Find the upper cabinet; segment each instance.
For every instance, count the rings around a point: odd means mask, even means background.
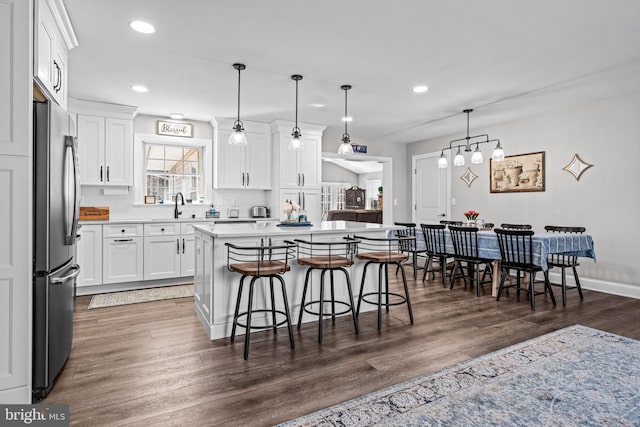
[[[67,105],[67,99],[68,51],[79,44],[62,0],[36,0],[35,5],[34,38],[34,76],[40,87],[49,99],[53,100],[66,109]]]
[[[288,149],[288,144],[291,137],[291,131],[294,126],[293,122],[275,121],[271,123],[274,154],[274,178],[277,182],[277,187],[282,188],[319,189],[321,185],[321,164],[322,136],[325,126],[311,125],[300,125],[304,146],[302,151],[292,151]]]
[[[70,109],[77,113],[77,126],[78,148],[80,164],[80,180],[82,185],[133,186],[133,115],[135,111],[135,107],[121,106],[83,101],[72,101]]]
[[[214,189],[249,189],[268,190],[272,189],[271,180],[272,171],[271,166],[271,138],[269,124],[243,121],[248,142],[246,146],[229,145],[228,140],[233,128],[233,119],[217,119],[214,125],[215,132],[214,143]]]

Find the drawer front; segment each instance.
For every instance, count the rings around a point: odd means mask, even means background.
[[[180,226],[181,227],[180,232],[181,235],[193,235],[194,231],[193,226],[196,225],[200,225],[209,223],[211,222],[195,222],[193,223],[181,223]]]
[[[180,234],[180,223],[151,223],[149,224],[144,224],[144,236],[155,236],[176,235]]]
[[[143,234],[143,224],[118,224],[114,225],[103,225],[103,238],[114,237],[121,237],[125,236],[128,237],[137,236],[141,237]]]

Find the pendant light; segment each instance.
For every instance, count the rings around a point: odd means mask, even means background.
[[[448,148],[443,148],[441,151],[441,155],[438,161],[438,168],[448,168],[448,161],[444,154],[444,150],[451,150],[457,147],[457,151],[453,163],[456,166],[463,166],[465,163],[465,158],[460,148],[464,147],[464,152],[473,152],[471,159],[471,164],[479,164],[483,163],[483,155],[479,147],[482,144],[492,142],[498,142],[492,154],[492,159],[496,161],[500,161],[504,160],[504,151],[499,140],[497,139],[489,139],[488,135],[485,134],[470,136],[469,131],[469,117],[473,109],[466,109],[462,111],[467,115],[467,135],[463,138],[450,141]],[[453,145],[458,142],[465,142],[462,144]],[[476,145],[475,150],[471,148],[474,144]]]
[[[247,145],[247,139],[244,130],[242,121],[240,119],[240,72],[246,68],[245,64],[235,63],[232,67],[238,71],[238,110],[237,119],[233,125],[233,131],[229,138],[228,143],[231,145]]]
[[[295,115],[295,126],[292,130],[291,139],[289,140],[288,149],[294,151],[302,151],[304,147],[304,143],[301,137],[302,136],[300,130],[298,126],[298,82],[303,79],[302,75],[295,74],[291,76],[291,79],[295,81],[296,87]]]
[[[345,129],[344,133],[342,137],[342,142],[339,147],[338,154],[343,155],[350,155],[354,154],[353,148],[350,143],[350,137],[348,133],[347,122],[348,124],[347,103],[347,91],[353,87],[350,85],[342,85],[341,89],[345,91],[345,113],[344,117]]]

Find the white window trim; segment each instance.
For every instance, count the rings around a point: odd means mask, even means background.
[[[131,203],[133,205],[144,205],[144,201],[146,177],[144,147],[145,143],[150,144],[159,144],[180,146],[187,147],[202,147],[202,172],[204,177],[203,188],[205,204],[211,203],[212,197],[212,153],[213,143],[211,140],[198,138],[182,138],[150,134],[134,133],[134,181]]]

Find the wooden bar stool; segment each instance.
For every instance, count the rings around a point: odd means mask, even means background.
[[[298,239],[293,240],[297,243],[297,262],[308,267],[306,273],[297,328],[301,327],[303,312],[318,316],[318,342],[322,344],[324,317],[331,316],[334,324],[336,315],[341,315],[351,312],[356,335],[359,331],[354,306],[352,288],[349,273],[345,268],[353,265],[353,254],[357,252],[358,240],[348,238],[338,242],[315,242]],[[335,296],[334,271],[344,272],[348,294],[348,301],[337,300]],[[314,270],[320,270],[320,280],[319,299],[305,302],[311,275]],[[325,275],[329,271],[330,281],[330,299],[325,298]],[[330,312],[325,312],[325,303],[331,303]],[[336,304],[347,308],[342,311],[336,311]],[[318,306],[318,312],[312,309],[313,304]]]
[[[405,272],[402,263],[408,259],[408,255],[400,250],[408,240],[415,239],[415,237],[403,237],[375,238],[359,236],[354,236],[354,238],[360,241],[359,247],[366,252],[359,251],[356,256],[358,259],[366,261],[363,272],[356,314],[358,317],[362,301],[372,304],[377,305],[378,316],[377,321],[378,330],[381,330],[381,309],[384,305],[387,313],[389,310],[389,306],[403,304],[407,304],[408,311],[411,325],[414,322]],[[402,274],[402,278],[405,294],[404,296],[397,293],[390,292],[388,284],[388,268],[389,264],[397,265]],[[367,269],[372,264],[379,266],[378,277],[378,288],[376,292],[363,293]],[[377,294],[377,301],[370,301],[366,298]],[[396,297],[396,301],[390,301],[390,296]]]
[[[227,249],[227,270],[241,274],[240,284],[237,296],[232,329],[231,342],[235,340],[236,326],[245,327],[244,352],[244,360],[248,359],[251,329],[272,329],[276,332],[279,325],[287,324],[291,349],[295,349],[285,283],[281,275],[290,270],[289,262],[294,256],[295,244],[287,243],[272,246],[270,238],[266,246],[261,238],[260,246],[242,246],[226,243]],[[270,309],[253,307],[254,286],[257,283],[269,283],[271,305]],[[248,306],[246,312],[239,312],[244,282],[247,277],[252,277],[249,285]],[[278,280],[281,285],[284,306],[284,310],[276,310],[275,306],[274,285],[274,279]],[[252,315],[257,313],[271,313],[272,323],[265,325],[251,325]],[[277,321],[277,315],[284,316],[283,320]],[[246,323],[241,323],[240,319],[246,316]],[[268,278],[268,281],[257,281],[261,278]]]

